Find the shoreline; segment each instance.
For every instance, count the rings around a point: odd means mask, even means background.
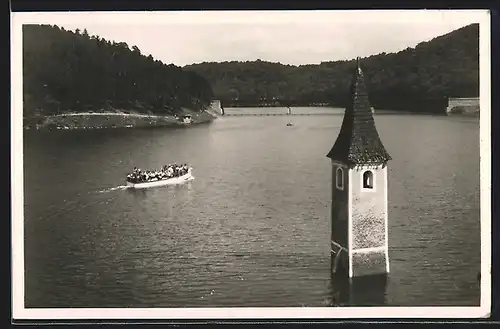
[[[193,111],[186,109],[182,109],[177,115],[159,115],[135,113],[127,113],[119,111],[113,112],[91,112],[69,113],[29,118],[23,118],[23,130],[86,130],[103,129],[126,128],[168,127],[187,127],[198,124],[211,122],[218,117],[214,114],[206,110],[199,112]],[[180,119],[185,115],[189,115],[193,118],[191,123],[183,123]]]

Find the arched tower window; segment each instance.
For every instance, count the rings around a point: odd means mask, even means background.
[[[342,190],[343,190],[344,182],[344,173],[342,168],[340,167],[339,166],[336,170],[336,185],[337,189]]]
[[[363,174],[363,188],[368,189],[373,189],[374,185],[373,172],[371,171],[365,171]]]

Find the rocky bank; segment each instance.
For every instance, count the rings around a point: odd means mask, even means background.
[[[29,130],[33,129],[38,130],[63,130],[86,129],[136,128],[157,127],[189,126],[194,124],[207,123],[212,121],[218,117],[207,109],[207,111],[197,112],[182,108],[181,112],[175,115],[164,115],[166,116],[144,114],[115,110],[111,112],[96,112],[74,113],[68,113],[49,116],[41,116],[29,118],[24,118],[23,123],[24,129]],[[192,118],[192,122],[189,124],[182,123],[182,117],[189,114]]]

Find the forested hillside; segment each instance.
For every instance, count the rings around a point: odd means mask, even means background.
[[[448,97],[477,97],[479,93],[479,24],[473,24],[426,42],[422,42],[414,48],[408,48],[397,53],[383,53],[362,59],[361,64],[367,79],[371,102],[375,108],[429,112],[443,112]],[[355,60],[326,62],[316,65],[291,66],[257,60],[250,62],[203,63],[186,66],[185,69],[198,73],[207,79],[211,84],[216,98],[221,100],[225,106],[287,105],[304,105],[325,104],[344,107],[348,96],[348,86],[355,63]]]
[[[67,31],[56,26],[42,25],[23,25],[23,56],[24,116],[60,114],[67,112],[102,111],[126,110],[140,113],[161,114],[177,113],[181,108],[197,110],[210,104],[213,94],[211,87],[205,79],[197,74],[172,65],[167,65],[149,56],[144,56],[136,46],[129,47],[125,42],[111,42],[97,36],[89,36],[86,30]]]

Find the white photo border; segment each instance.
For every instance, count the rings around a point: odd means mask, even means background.
[[[129,308],[67,308],[49,309],[25,308],[24,303],[23,182],[23,178],[22,79],[22,24],[56,24],[73,23],[86,15],[91,24],[160,24],[165,21],[165,15],[169,15],[168,22],[183,21],[185,15],[197,15],[196,19],[189,21],[195,24],[211,21],[216,17],[220,21],[237,22],[247,19],[254,23],[269,22],[271,16],[274,21],[292,21],[297,15],[305,11],[282,12],[274,11],[259,12],[258,16],[253,11],[227,12],[144,12],[20,12],[11,13],[11,152],[12,229],[12,316],[14,320],[86,320],[101,319],[105,320],[152,319],[172,320],[201,319],[268,319],[345,319],[368,318],[372,319],[405,318],[484,318],[489,316],[491,309],[491,133],[490,119],[491,115],[491,82],[490,14],[489,10],[355,10],[342,12],[341,19],[353,20],[352,14],[365,21],[388,20],[393,21],[451,19],[469,18],[480,25],[480,159],[481,263],[480,306],[475,307],[309,307],[251,308],[242,307],[228,308],[157,308],[153,309]],[[324,11],[316,11],[319,19],[332,20]]]

